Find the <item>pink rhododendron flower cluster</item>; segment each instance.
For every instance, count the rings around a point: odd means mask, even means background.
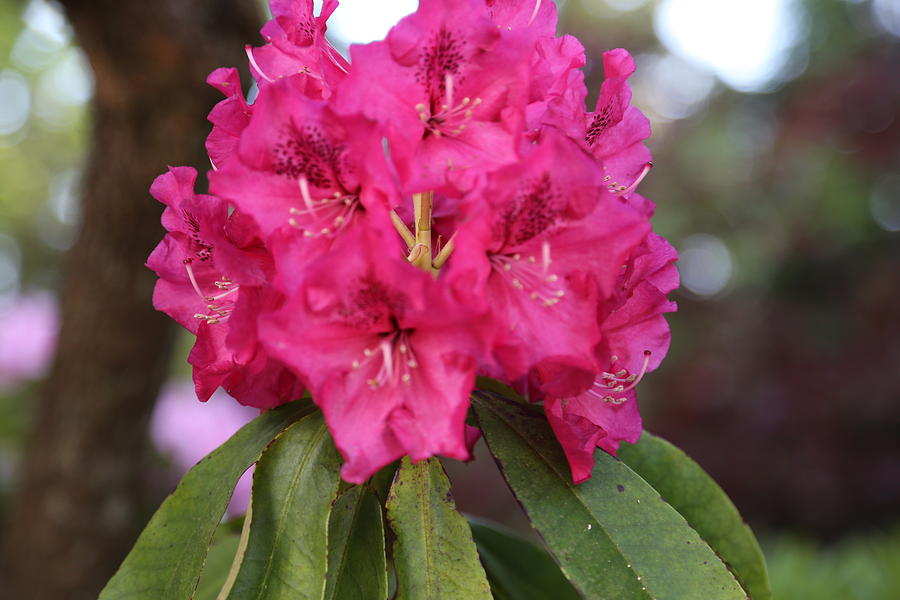
[[[464,424],[476,375],[493,377],[544,403],[548,417],[570,461],[576,482],[589,478],[596,446],[615,453],[621,440],[636,441],[642,429],[633,387],[664,358],[670,337],[663,314],[675,309],[665,295],[678,285],[674,249],[649,227],[654,205],[635,191],[650,169],[650,155],[642,141],[650,134],[648,120],[632,105],[628,78],[636,66],[629,53],[619,48],[604,54],[605,79],[595,111],[585,110],[584,49],[572,36],[556,37],[556,7],[548,0],[422,0],[418,11],[399,22],[383,41],[351,47],[349,63],[325,39],[325,22],[338,3],[327,0],[316,17],[311,0],[271,0],[274,19],[263,28],[264,46],[247,49],[250,69],[260,91],[252,105],[245,100],[235,69],[217,69],[208,80],[226,96],[210,113],[210,195],[194,193],[195,170],[174,167],[157,179],[150,192],[166,206],[162,220],[169,232],[147,262],[159,275],[154,304],[198,336],[190,357],[198,396],[205,401],[220,385],[241,402],[264,410],[297,398],[306,388],[323,411],[344,463],[342,476],[360,483],[380,467],[406,454],[416,461],[438,454],[468,460],[472,436]]]

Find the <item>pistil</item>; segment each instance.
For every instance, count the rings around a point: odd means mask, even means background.
[[[638,374],[630,374],[626,368],[613,372],[603,372],[595,380],[592,387],[587,393],[610,404],[623,404],[628,398],[624,396],[616,397],[610,394],[623,394],[635,388],[646,373],[652,352],[645,350],[642,366]],[[618,357],[614,356],[610,358],[612,366],[617,362]]]

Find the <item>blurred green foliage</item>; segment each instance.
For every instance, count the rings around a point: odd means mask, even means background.
[[[85,63],[79,50],[72,45],[72,33],[55,4],[44,2],[5,2],[0,5],[0,76],[24,82],[27,90],[28,116],[20,128],[0,133],[0,235],[9,236],[17,245],[18,281],[0,282],[0,295],[22,288],[52,288],[56,281],[61,253],[71,244],[77,222],[77,190],[79,171],[85,159],[89,121],[85,93],[92,84],[84,76]],[[5,104],[4,110],[15,110]]]
[[[900,597],[900,525],[890,530],[863,536],[855,535],[836,544],[825,547],[814,541],[787,535],[776,537],[764,544],[768,558],[770,576],[775,598],[782,600],[895,600]]]

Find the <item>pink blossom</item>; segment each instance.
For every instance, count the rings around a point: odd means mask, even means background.
[[[246,47],[252,73],[261,88],[284,78],[295,79],[295,88],[313,99],[325,99],[331,96],[332,90],[348,71],[349,65],[325,37],[327,19],[338,6],[337,0],[324,0],[319,16],[314,16],[313,0],[270,0],[270,7],[274,18],[262,28],[261,33],[267,44],[259,48]]]
[[[298,93],[293,81],[283,80],[262,89],[255,105],[252,120],[242,134],[237,158],[210,175],[212,190],[235,205],[254,219],[264,237],[281,228],[293,229],[297,235],[309,238],[330,238],[339,233],[367,210],[386,212],[393,182],[381,148],[381,138],[374,125],[359,117],[336,115],[328,103],[310,99]]]
[[[637,192],[652,163],[643,141],[650,134],[648,121],[631,103],[632,57],[620,48],[603,54],[605,78],[595,112],[585,111],[584,47],[572,36],[556,37],[556,5],[548,0],[422,0],[418,11],[396,24],[385,40],[351,48],[347,63],[325,39],[326,22],[337,2],[326,0],[317,16],[310,0],[271,0],[273,19],[261,30],[267,44],[247,52],[260,91],[252,106],[245,101],[235,69],[214,70],[208,81],[226,95],[210,113],[211,195],[194,194],[195,171],[176,167],[156,180],[151,192],[166,205],[162,220],[169,232],[147,262],[160,275],[153,302],[198,336],[190,357],[197,395],[205,401],[220,385],[244,403],[265,409],[299,396],[306,383],[346,461],[341,474],[347,481],[362,482],[380,467],[406,454],[418,461],[437,454],[467,460],[475,434],[464,422],[476,373],[498,378],[541,402],[579,482],[590,475],[595,447],[615,454],[621,440],[635,441],[642,431],[634,387],[664,358],[670,338],[664,315],[675,308],[665,295],[678,285],[674,250],[649,228],[655,205]]]
[[[557,23],[557,14],[555,2],[551,0],[485,0],[491,17],[498,27],[505,30],[524,29],[537,36],[555,36]]]
[[[621,48],[604,53],[603,60],[605,77],[595,111],[587,115],[584,139],[594,155],[603,162],[607,185],[626,195],[634,190],[649,170],[651,155],[642,142],[651,134],[649,120],[636,108],[630,104],[632,93],[627,81],[635,69],[635,62],[628,52]]]
[[[527,88],[530,47],[522,39],[502,33],[492,21],[483,0],[423,0],[418,11],[402,20],[390,32],[385,41],[351,47],[352,70],[338,90],[337,109],[345,113],[360,113],[384,125],[392,157],[406,183],[406,191],[440,190],[447,185],[466,186],[471,172],[495,167],[515,161],[516,132],[521,125]]]
[[[206,148],[213,168],[223,165],[225,161],[236,153],[241,134],[249,123],[252,112],[251,106],[247,104],[242,91],[240,77],[236,69],[230,68],[221,68],[213,71],[208,77],[206,82],[225,94],[225,99],[216,104],[208,116],[208,120],[213,124],[213,128],[206,141]]]
[[[46,372],[54,352],[59,326],[58,308],[55,299],[50,294],[43,292],[35,292],[14,297],[10,303],[0,308],[0,389],[10,389],[24,381],[40,378]]]
[[[517,381],[535,370],[540,391],[559,395],[575,393],[587,387],[597,367],[593,349],[600,340],[600,330],[596,317],[598,299],[609,295],[623,260],[646,233],[647,226],[640,216],[605,190],[594,161],[574,142],[558,134],[548,135],[520,162],[492,173],[482,194],[469,202],[475,206],[470,225],[459,236],[459,246],[449,266],[448,276],[464,303],[485,303],[498,327],[498,337],[493,350],[504,380]]]
[[[588,390],[573,397],[546,399],[545,409],[550,423],[566,454],[576,484],[589,478],[594,464],[593,451],[596,446],[614,455],[622,441],[635,443],[641,435],[642,425],[634,389],[644,375],[658,366],[668,349],[671,334],[663,314],[676,310],[676,306],[666,298],[666,293],[678,286],[678,273],[674,266],[678,254],[663,238],[651,233],[633,250],[618,279],[615,292],[601,307],[599,317],[603,339],[596,351],[601,370]]]
[[[416,461],[438,454],[465,460],[471,456],[466,443],[465,416],[478,362],[482,359],[488,329],[469,309],[452,301],[438,282],[397,257],[401,251],[379,231],[359,226],[345,243],[305,268],[303,287],[278,312],[263,320],[262,334],[270,351],[305,377],[316,403],[322,408],[336,444],[346,460],[341,474],[346,481],[360,483],[382,466],[406,454]]]
[[[236,212],[229,216],[227,203],[213,196],[195,194],[193,190],[197,172],[190,168],[177,167],[156,178],[150,192],[167,206],[161,220],[169,233],[151,254],[147,264],[159,277],[153,296],[154,306],[169,315],[198,337],[188,361],[194,366],[194,378],[198,396],[205,401],[220,384],[245,404],[267,409],[295,397],[302,389],[299,382],[276,361],[269,359],[262,351],[255,336],[255,318],[246,319],[244,306],[255,306],[274,293],[262,290],[271,267],[271,258],[259,245],[237,246],[228,226],[234,223],[237,238],[253,245],[256,238],[247,234],[248,223]],[[238,335],[228,335],[232,327],[238,331]]]
[[[554,38],[543,38],[536,42],[531,61],[531,88],[529,94],[529,103],[526,109],[526,120],[530,138],[537,138],[541,129],[546,125],[562,130],[574,139],[584,138],[585,99],[587,94],[582,68],[586,65],[585,50],[579,41],[571,35]]]

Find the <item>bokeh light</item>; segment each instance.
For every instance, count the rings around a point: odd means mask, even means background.
[[[347,45],[356,43],[363,44],[384,38],[392,26],[403,17],[415,11],[418,5],[418,0],[383,0],[376,2],[369,0],[342,0],[339,6],[329,21],[329,32],[337,41]]]
[[[48,126],[54,128],[65,128],[78,119],[80,107],[90,100],[93,90],[93,84],[91,72],[83,53],[75,48],[69,48],[58,61],[41,76],[38,84],[35,102],[35,114]]]
[[[714,235],[706,234],[696,234],[686,238],[679,248],[679,260],[678,264],[683,287],[699,296],[713,296],[723,291],[731,280],[733,271],[733,263],[731,253],[722,240]]]
[[[882,177],[870,194],[870,210],[873,218],[879,226],[888,231],[900,231],[900,175],[894,174]]]
[[[4,136],[14,134],[24,126],[29,117],[31,106],[31,95],[28,84],[24,77],[16,71],[10,70],[0,71],[0,136]]]
[[[640,67],[634,76],[635,85],[640,87],[642,93],[637,101],[653,121],[661,121],[682,119],[692,115],[703,107],[709,95],[714,90],[715,80],[713,76],[683,59],[667,52],[640,55],[636,60]]]
[[[16,66],[28,71],[37,71],[50,67],[57,58],[59,52],[65,48],[71,39],[71,32],[58,5],[41,0],[31,0],[23,13],[23,19],[26,25],[14,43],[11,54],[11,60]]]
[[[656,11],[655,24],[659,38],[672,52],[710,70],[732,88],[746,92],[766,90],[787,64],[788,52],[797,41],[800,25],[797,5],[791,0],[663,0]]]
[[[872,0],[872,13],[875,20],[885,31],[895,36],[900,37],[900,0]]]
[[[18,291],[20,279],[21,265],[21,249],[16,239],[6,234],[0,233],[0,296],[7,302]]]

